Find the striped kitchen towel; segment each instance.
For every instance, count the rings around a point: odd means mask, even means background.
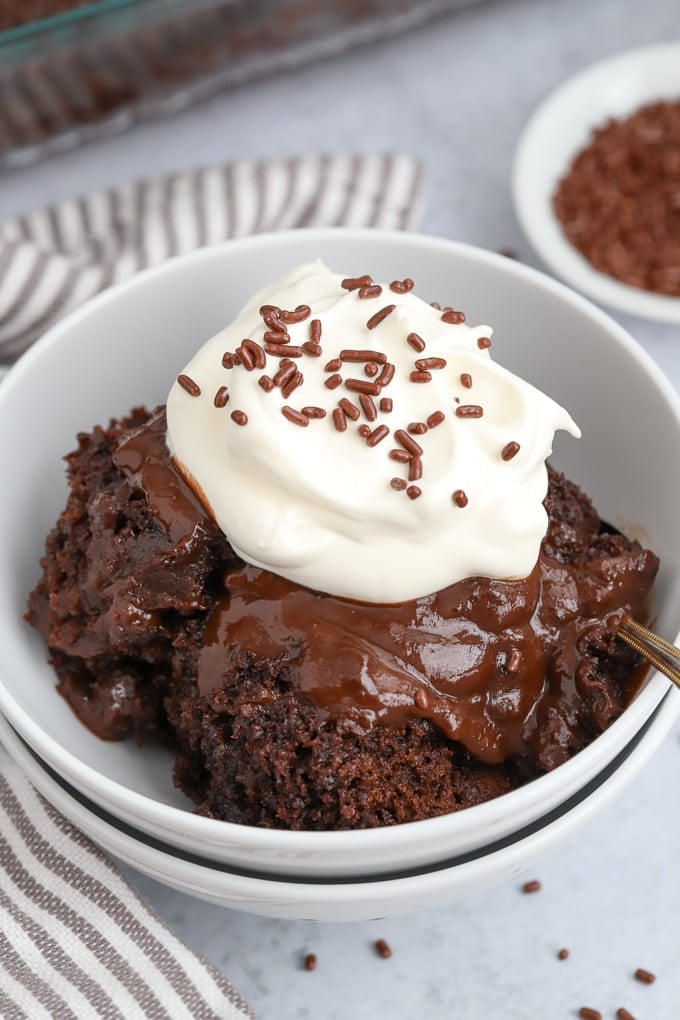
[[[166,928],[106,855],[40,796],[0,747],[0,1015],[3,1020],[89,1020],[96,1017],[119,1020],[245,1020],[254,1016],[238,992],[215,968],[192,952]]]
[[[140,181],[68,201],[0,224],[0,365],[8,366],[56,320],[98,292],[172,256],[227,239],[268,230],[315,226],[370,226],[405,230],[418,224],[421,210],[422,178],[419,164],[408,156],[391,154],[310,155],[284,160],[235,163],[176,174],[150,181]]]

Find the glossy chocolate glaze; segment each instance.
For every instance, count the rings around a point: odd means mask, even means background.
[[[224,591],[208,612],[197,663],[199,693],[209,697],[233,671],[236,657],[245,651],[256,658],[276,659],[288,670],[301,694],[344,729],[364,733],[376,724],[401,727],[413,716],[425,717],[483,762],[494,763],[516,755],[541,756],[541,723],[549,719],[551,732],[561,728],[561,748],[583,746],[579,719],[581,698],[588,692],[602,729],[620,710],[609,685],[593,666],[595,645],[602,645],[604,628],[611,635],[623,611],[640,612],[657,568],[656,556],[643,549],[620,557],[589,558],[586,562],[562,563],[542,552],[534,571],[526,579],[505,581],[473,577],[427,597],[396,605],[361,604],[312,591],[236,559],[224,575]],[[113,461],[133,485],[143,488],[151,509],[173,542],[187,546],[215,532],[215,525],[171,462],[165,443],[165,422],[162,413],[121,443]]]

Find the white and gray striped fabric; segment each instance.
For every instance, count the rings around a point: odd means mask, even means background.
[[[243,1020],[254,1017],[244,1000],[218,971],[187,948],[159,920],[114,865],[93,843],[46,802],[0,748],[0,1016],[5,1020],[87,1020],[98,1016],[107,1020]]]
[[[311,156],[281,161],[231,164],[129,185],[84,197],[0,225],[0,365],[8,366],[57,319],[99,291],[173,255],[258,231],[307,226],[371,226],[396,229],[416,227],[421,212],[422,186],[420,164],[405,155],[367,155]],[[111,861],[37,793],[0,748],[0,1019],[5,1020],[90,1020],[235,1020],[253,1015],[229,982],[174,937],[140,898]]]
[[[277,161],[236,163],[172,175],[151,181],[141,181],[85,196],[0,224],[0,365],[8,366],[56,320],[98,292],[172,256],[228,239],[263,231],[309,226],[370,226],[399,229],[413,228],[420,219],[422,190],[420,165],[409,156],[390,154],[343,154],[334,156],[314,155]]]

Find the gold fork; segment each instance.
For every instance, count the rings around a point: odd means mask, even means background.
[[[661,638],[629,616],[625,616],[620,625],[617,635],[660,672],[673,682],[676,686],[680,687],[680,650],[676,646]]]

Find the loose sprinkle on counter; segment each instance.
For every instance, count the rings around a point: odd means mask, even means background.
[[[515,441],[511,441],[504,446],[501,452],[501,458],[507,462],[514,458],[520,449],[520,444]]]
[[[388,943],[383,939],[378,939],[374,944],[376,950],[378,954],[382,959],[386,959],[392,957],[392,951]]]
[[[563,961],[569,958],[570,954],[569,950],[566,948],[561,948],[557,954],[557,958],[561,961]]]
[[[532,880],[525,883],[522,887],[522,892],[526,894],[532,894],[537,892],[541,890],[542,888],[541,882],[538,880]]]
[[[578,1016],[582,1020],[602,1020],[602,1014],[597,1010],[585,1006],[580,1009]]]
[[[621,1008],[617,1009],[616,1016],[617,1020],[635,1020],[635,1017],[626,1009],[623,1007],[619,1007]]]
[[[656,979],[656,975],[653,973],[643,968],[637,968],[633,976],[640,982],[646,984],[652,984]]]
[[[201,390],[198,384],[189,376],[185,374],[181,374],[177,376],[177,383],[192,397],[197,397],[201,395]]]
[[[309,972],[314,971],[317,965],[317,956],[312,953],[308,953],[304,959],[304,969]]]

